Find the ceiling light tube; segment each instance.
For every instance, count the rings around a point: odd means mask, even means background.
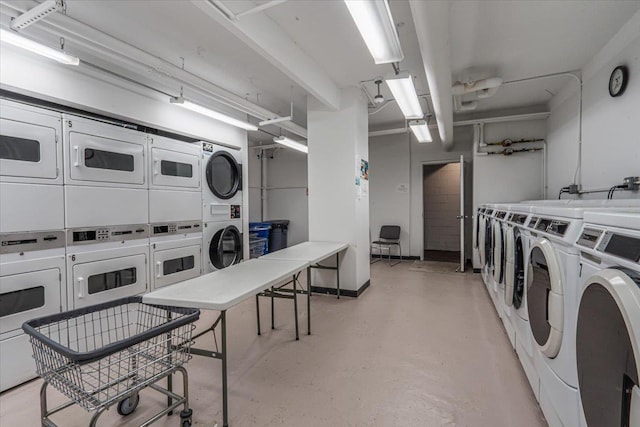
[[[392,93],[394,98],[406,119],[421,119],[424,115],[422,108],[415,89],[412,76],[405,72],[404,72],[385,80]]]
[[[194,103],[181,97],[170,98],[171,103],[200,114],[228,124],[248,131],[258,131],[258,126],[231,117]]]
[[[80,61],[78,57],[67,54],[60,50],[54,49],[21,36],[14,32],[2,29],[0,29],[0,40],[5,43],[24,49],[31,52],[57,61],[63,64],[70,65],[79,65]]]
[[[404,57],[396,29],[387,0],[345,0],[345,3],[350,13],[376,64],[396,63],[402,61]]]
[[[432,142],[432,138],[427,122],[424,120],[415,120],[409,122],[409,127],[416,137],[419,143],[423,143]]]
[[[308,153],[308,146],[305,145],[284,136],[278,136],[280,137],[275,137],[274,136],[273,141],[277,143],[293,149],[304,153]]]

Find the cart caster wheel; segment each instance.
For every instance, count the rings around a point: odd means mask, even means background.
[[[118,403],[117,410],[118,414],[123,416],[127,416],[133,413],[137,407],[139,402],[139,394],[136,393],[135,395],[126,398],[122,400]]]
[[[192,409],[185,409],[187,410],[182,410],[180,413],[181,422],[180,427],[191,427],[192,425],[192,421],[191,417],[193,412]]]

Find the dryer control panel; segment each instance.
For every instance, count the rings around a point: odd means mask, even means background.
[[[149,238],[149,231],[147,223],[138,225],[107,226],[97,227],[88,227],[71,229],[67,230],[68,245],[75,245],[121,241]]]
[[[0,254],[19,253],[58,248],[63,248],[65,245],[65,238],[64,231],[47,231],[43,232],[10,233],[0,234]]]
[[[169,223],[155,224],[151,225],[151,236],[153,237],[171,235],[191,233],[201,232],[202,230],[201,221],[186,221],[184,222],[175,222]]]

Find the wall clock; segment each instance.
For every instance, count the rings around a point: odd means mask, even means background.
[[[628,70],[626,66],[617,66],[611,74],[609,82],[609,90],[610,96],[615,97],[619,96],[623,94],[626,88],[628,81]]]

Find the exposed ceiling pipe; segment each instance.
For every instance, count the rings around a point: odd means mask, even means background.
[[[50,15],[46,21],[38,22],[37,27],[58,37],[62,36],[66,39],[100,54],[106,57],[135,68],[137,73],[157,75],[170,79],[177,83],[209,97],[220,103],[262,120],[270,119],[278,115],[270,111],[177,66],[165,60],[102,32],[67,15],[58,13]],[[305,128],[292,122],[281,124],[281,127],[296,135],[306,138],[308,133]],[[22,4],[16,4],[6,1],[0,1],[1,5],[19,13],[23,13],[29,9]]]
[[[448,151],[453,148],[453,103],[451,93],[452,82],[451,78],[452,72],[450,61],[450,42],[449,38],[450,12],[450,5],[448,1],[440,0],[427,1],[419,0],[411,0],[410,5],[419,45],[434,109],[441,141],[444,149]]]

